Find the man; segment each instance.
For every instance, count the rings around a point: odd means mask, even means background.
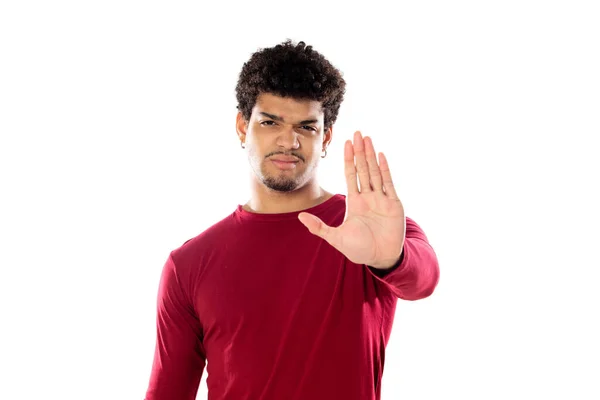
[[[146,395],[147,400],[194,400],[206,362],[209,400],[241,399],[314,400],[324,399],[363,400],[380,399],[386,345],[390,335],[397,299],[416,300],[429,296],[437,285],[439,273],[437,258],[421,228],[406,215],[394,187],[386,158],[382,153],[376,154],[371,139],[356,131],[352,141],[345,141],[344,155],[347,195],[328,193],[317,182],[317,167],[332,139],[332,130],[346,87],[340,72],[315,50],[301,42],[296,45],[289,41],[257,52],[243,66],[236,89],[238,103],[237,132],[242,148],[246,149],[251,169],[251,197],[245,205],[239,205],[233,213],[171,252],[165,264],[158,292],[157,342],[150,382]]]

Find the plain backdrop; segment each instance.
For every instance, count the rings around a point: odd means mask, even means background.
[[[235,133],[235,86],[240,69],[254,51],[290,39],[312,45],[342,71],[348,86],[327,158],[321,163],[319,177],[323,188],[344,194],[343,144],[357,129],[373,138],[376,150],[386,152],[406,214],[422,226],[437,253],[442,273],[438,288],[430,298],[415,302],[399,301],[383,377],[382,399],[600,399],[599,256],[599,147],[594,140],[600,135],[600,16],[593,1],[480,1],[358,2],[354,5],[321,1],[220,3],[148,1],[14,1],[0,3],[0,399],[143,399],[148,382],[155,343],[155,303],[160,273],[170,251],[227,215],[248,199],[248,165]],[[204,375],[197,399],[207,399]]]

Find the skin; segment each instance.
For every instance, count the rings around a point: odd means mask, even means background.
[[[259,213],[282,213],[303,210],[319,204],[330,198],[333,194],[320,187],[317,178],[317,169],[322,153],[328,146],[332,138],[332,127],[324,129],[324,116],[320,102],[280,97],[269,93],[259,94],[249,121],[245,121],[241,113],[237,114],[236,129],[240,141],[245,144],[250,167],[251,199],[242,207],[248,211]],[[295,156],[300,160],[292,170],[281,170],[271,161],[274,156]]]
[[[388,162],[384,154],[380,152],[378,159],[370,136],[363,138],[361,132],[357,130],[352,141],[346,140],[344,150],[344,168],[348,193],[346,197],[346,214],[343,223],[337,227],[329,226],[316,216],[305,212],[299,213],[298,218],[307,227],[310,232],[322,238],[356,264],[362,264],[383,270],[394,267],[401,258],[406,234],[406,223],[404,209],[394,187]]]
[[[332,128],[324,129],[322,109],[319,102],[284,98],[269,94],[260,94],[248,122],[238,113],[236,124],[238,138],[245,143],[251,168],[251,198],[243,207],[248,211],[262,213],[277,213],[301,211],[326,201],[333,195],[321,188],[317,181],[316,173],[322,150],[331,142]],[[346,140],[344,147],[344,167],[348,193],[346,199],[346,217],[339,227],[328,226],[316,216],[306,212],[300,212],[298,218],[311,233],[325,240],[354,263],[367,265],[384,270],[393,267],[401,257],[405,238],[406,224],[403,206],[396,192],[387,160],[383,153],[376,153],[370,137],[363,137],[361,131],[356,131],[352,141]],[[278,169],[270,160],[270,156],[295,156],[300,159],[295,168],[288,170]],[[316,120],[309,124],[305,120]]]

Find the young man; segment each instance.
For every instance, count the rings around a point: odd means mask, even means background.
[[[356,131],[352,141],[345,142],[344,155],[347,195],[329,193],[317,183],[317,167],[332,139],[332,130],[346,87],[340,72],[310,46],[288,42],[256,52],[243,67],[237,86],[238,113],[236,124],[238,137],[248,156],[251,172],[251,197],[246,204],[238,206],[230,215],[171,252],[165,264],[158,293],[157,344],[146,400],[193,400],[206,364],[209,399],[344,400],[379,400],[385,349],[391,331],[397,299],[416,300],[429,296],[437,285],[439,273],[437,258],[421,228],[407,216],[394,188],[385,155],[376,155],[371,139]]]

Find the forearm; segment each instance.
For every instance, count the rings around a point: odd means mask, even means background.
[[[405,241],[402,261],[396,269],[385,275],[382,279],[392,287],[392,289],[398,297],[407,300],[416,300],[428,297],[432,294],[439,280],[439,267],[437,257],[432,247],[425,240],[414,238],[410,238]]]
[[[427,238],[421,228],[411,219],[407,218],[407,231],[401,255],[397,263],[388,268],[380,269],[369,267],[369,269],[376,277],[387,285],[394,293],[398,297],[407,300],[417,300],[430,296],[437,285],[439,278],[439,266],[437,257]]]

